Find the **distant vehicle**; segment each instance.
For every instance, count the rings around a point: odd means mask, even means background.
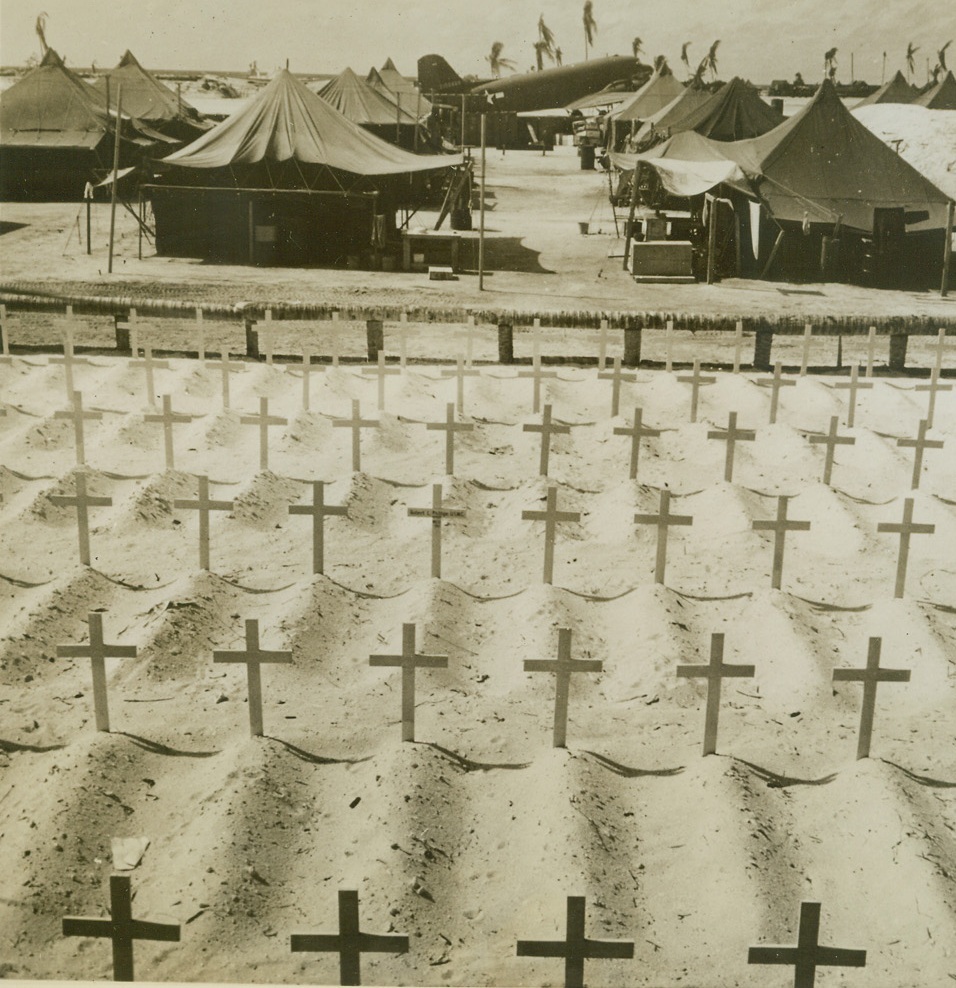
[[[433,95],[485,94],[494,99],[495,109],[519,113],[564,107],[576,100],[601,90],[615,83],[634,80],[640,83],[650,76],[652,69],[632,56],[609,56],[571,65],[493,79],[478,80],[461,78],[440,54],[421,56],[418,62],[418,86],[429,99]]]

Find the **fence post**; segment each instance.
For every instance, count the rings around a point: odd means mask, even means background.
[[[511,323],[498,323],[498,340],[499,362],[503,364],[510,364],[514,361],[513,338],[513,327]]]
[[[366,319],[368,362],[376,362],[380,351],[384,349],[384,324],[382,320],[378,319]]]
[[[114,321],[115,345],[118,352],[131,352],[131,348],[130,329],[125,317],[120,314],[114,314]]]
[[[908,339],[908,335],[903,331],[895,331],[890,333],[889,342],[889,355],[888,366],[891,371],[904,371],[906,360]]]
[[[757,325],[755,332],[754,358],[753,363],[754,369],[767,370],[771,369],[771,361],[773,338],[773,331],[771,327],[764,325]]]
[[[629,367],[638,367],[641,359],[642,333],[642,326],[626,326],[624,329],[624,350],[623,365]]]
[[[258,332],[256,328],[257,322],[255,319],[249,316],[245,316],[244,320],[246,347],[246,353],[249,358],[258,360],[260,356]]]

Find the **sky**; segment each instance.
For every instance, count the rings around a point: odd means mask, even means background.
[[[532,66],[538,19],[542,13],[563,52],[565,65],[583,59],[582,0],[407,0],[239,0],[0,0],[0,64],[21,65],[40,48],[33,26],[40,11],[47,12],[47,40],[73,67],[114,66],[128,47],[146,67],[244,71],[255,60],[260,70],[270,72],[287,61],[294,72],[336,73],[348,65],[362,74],[391,56],[402,73],[414,76],[419,55],[440,52],[462,74],[488,75],[484,57],[496,40],[504,43],[504,52],[523,72]],[[887,53],[887,76],[905,67],[906,43],[918,45],[914,82],[926,81],[926,63],[947,40],[956,37],[956,3],[937,0],[662,0],[592,0],[598,28],[593,54],[628,54],[634,37],[642,38],[646,61],[662,52],[679,68],[681,44],[690,40],[690,58],[697,62],[717,38],[720,77],[739,75],[761,84],[801,72],[808,81],[822,77],[824,50],[837,46],[838,79],[849,82],[852,51],[855,77],[880,82],[884,49]],[[956,42],[948,62],[956,67]]]

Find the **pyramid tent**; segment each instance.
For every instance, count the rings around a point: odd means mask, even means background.
[[[658,135],[664,137],[669,136],[671,126],[692,112],[709,100],[712,94],[704,88],[691,85],[687,85],[682,92],[663,108],[645,120],[637,135],[638,144],[648,141]]]
[[[855,105],[854,109],[870,105],[882,103],[909,103],[914,102],[918,95],[917,90],[906,81],[901,72],[897,71],[893,78],[884,84],[876,91]]]
[[[692,130],[703,136],[719,141],[737,141],[759,136],[777,127],[782,121],[782,115],[767,104],[760,98],[755,88],[740,78],[734,77],[707,100],[678,119],[672,119],[670,126],[671,133]]]
[[[354,73],[350,68],[346,68],[342,73],[331,79],[317,94],[355,124],[366,126],[395,128],[396,124],[413,127],[417,124],[414,116],[388,96],[377,90]]]
[[[371,68],[366,80],[372,87],[391,95],[399,102],[401,106],[413,115],[419,112],[422,117],[431,112],[431,105],[420,92],[414,81],[404,76],[398,71],[391,58],[388,58],[383,66],[379,69]]]
[[[95,88],[105,96],[108,85],[114,102],[118,88],[122,88],[122,109],[131,116],[162,132],[181,140],[190,140],[210,128],[212,124],[203,120],[199,113],[168,87],[158,80],[142,66],[128,49],[122,57],[117,67],[95,81]]]
[[[609,119],[619,122],[643,121],[662,110],[684,91],[684,84],[678,80],[666,66],[661,70],[655,71],[645,84],[616,110],[608,115]]]
[[[915,104],[931,109],[956,110],[956,79],[951,71],[947,71],[943,79],[935,85],[912,101]]]

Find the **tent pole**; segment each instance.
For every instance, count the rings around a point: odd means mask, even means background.
[[[462,153],[464,153],[465,145],[466,123],[466,93],[461,93],[461,149]]]
[[[707,268],[706,280],[707,284],[713,284],[715,280],[717,225],[717,217],[718,199],[715,197],[711,199],[711,204],[708,228],[708,245]]]
[[[944,253],[941,286],[941,297],[946,297],[948,293],[950,271],[952,251],[952,239],[954,227],[954,212],[956,212],[956,203],[950,201],[948,206],[946,230],[946,234],[944,244]]]
[[[112,275],[113,267],[115,225],[116,206],[117,202],[118,173],[120,153],[121,125],[121,108],[122,86],[120,83],[117,88],[117,100],[113,166],[113,177],[111,193],[110,234],[109,242],[108,273]]]
[[[485,230],[485,195],[486,173],[486,132],[487,114],[483,112],[481,116],[481,162],[480,185],[480,212],[479,235],[479,290],[484,290]]]
[[[88,182],[84,194],[86,201],[86,226],[87,254],[91,255],[91,219],[92,187]]]
[[[631,196],[628,217],[624,232],[624,255],[623,259],[622,270],[627,270],[629,257],[629,245],[634,233],[634,224],[638,195],[638,165],[636,162],[632,173],[631,186]]]
[[[138,259],[142,261],[142,249],[143,233],[144,215],[142,189],[138,189],[138,228]]]

